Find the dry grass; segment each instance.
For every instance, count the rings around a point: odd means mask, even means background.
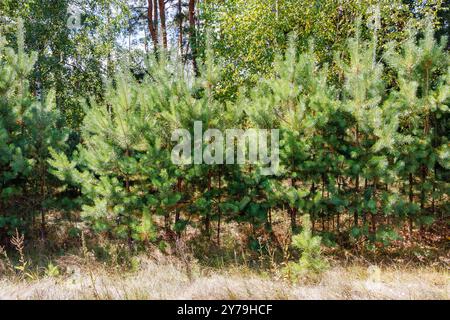
[[[30,251],[32,255],[23,253],[24,239],[17,234],[12,242],[15,252],[11,249],[11,258],[0,246],[0,299],[138,299],[215,299],[220,300],[247,299],[251,300],[278,299],[408,299],[450,299],[449,255],[448,246],[438,246],[400,247],[395,251],[377,251],[373,252],[330,249],[326,257],[332,267],[319,278],[309,278],[296,283],[289,282],[281,271],[287,259],[277,259],[273,250],[268,247],[266,255],[244,253],[245,243],[239,243],[239,234],[222,239],[222,247],[218,248],[197,246],[202,241],[189,243],[180,241],[164,249],[151,246],[146,247],[146,256],[135,257],[124,243],[95,238],[90,243],[83,233],[77,248],[61,257],[47,254],[39,248]],[[289,242],[280,243],[282,248],[289,248]],[[283,252],[283,256],[288,256],[289,251]],[[95,251],[95,247],[103,249]]]
[[[260,274],[243,267],[221,271],[205,269],[194,263],[188,270],[182,261],[162,256],[158,256],[140,258],[135,271],[126,273],[115,271],[94,261],[87,265],[75,257],[66,257],[58,262],[60,268],[66,270],[62,276],[42,278],[38,280],[28,281],[13,280],[0,276],[0,299],[209,299],[379,299],[449,299],[450,282],[448,271],[430,268],[412,269],[404,270],[391,268],[365,267],[361,266],[341,267],[336,266],[324,274],[319,282],[306,281],[296,284],[292,284],[286,281],[278,274]]]

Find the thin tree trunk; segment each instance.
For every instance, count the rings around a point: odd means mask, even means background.
[[[372,223],[372,231],[375,236],[377,229],[376,221],[377,223],[377,209],[376,211],[371,213]],[[378,181],[378,178],[375,178],[375,180],[373,183],[373,197],[375,201],[375,205],[377,208],[377,204],[376,202],[377,198],[376,197]]]
[[[359,179],[360,181],[359,172],[356,177],[355,186],[355,191],[357,199],[356,207],[357,206],[359,205],[359,183],[360,185]],[[360,126],[356,125],[355,136],[356,143],[359,148],[359,127]],[[354,217],[354,224],[356,228],[358,225],[358,209],[355,208]]]
[[[178,25],[179,29],[178,42],[180,58],[182,59],[183,57],[183,19],[182,4],[182,0],[178,0]]]
[[[153,18],[156,35],[157,41],[159,44],[159,22],[158,5],[158,0],[153,0]]]
[[[157,24],[157,19],[155,22],[154,17],[154,11],[156,11],[156,8],[154,7],[153,0],[148,0],[148,9],[147,13],[148,23],[148,27],[154,46],[155,53],[157,51],[158,45]]]
[[[436,177],[437,174],[436,165],[434,167],[434,172],[433,185],[432,202],[432,211],[433,217],[436,213],[435,204],[435,197],[436,185],[435,183],[437,178]]]
[[[363,226],[365,226],[367,222],[367,214],[366,210],[363,210],[362,213]],[[363,194],[367,191],[368,185],[368,181],[366,177],[364,180],[364,189]]]
[[[46,180],[45,173],[46,171],[44,166],[41,171],[42,176],[41,189],[41,202],[40,206],[41,214],[41,234],[42,240],[45,240],[46,236],[46,221],[44,203],[46,196],[46,191],[45,193],[46,185]]]
[[[336,226],[336,230],[339,235],[340,232],[340,214],[338,210],[337,215]],[[339,182],[339,175],[336,180],[338,185],[338,193],[340,196],[341,190],[341,184]]]
[[[128,240],[128,244],[130,251],[133,249],[132,243],[133,245],[132,236],[132,232],[129,219],[127,219],[127,226]],[[125,183],[127,194],[130,195],[131,193],[131,189],[130,178],[127,173],[127,175],[125,177]],[[127,147],[125,153],[126,158],[129,158],[130,156],[130,150],[128,146]]]
[[[297,228],[297,218],[298,210],[294,204],[290,210],[291,224],[291,229],[293,234],[296,232]],[[296,181],[295,179],[291,179],[291,187],[296,188]]]
[[[424,186],[426,182],[427,174],[427,169],[425,165],[422,165],[421,172],[422,177],[421,194],[420,206],[421,210],[421,213],[422,217],[425,213],[425,210],[426,194]],[[423,237],[424,231],[424,225],[422,222],[420,225],[420,236]]]
[[[158,0],[159,4],[160,20],[162,36],[162,41],[164,49],[166,49],[166,51],[168,47],[167,38],[166,19],[165,1],[163,0]]]
[[[322,199],[325,199],[325,180],[324,173],[321,174],[322,184],[322,188],[321,193]],[[329,227],[329,220],[326,214],[325,210],[321,209],[321,212],[323,221],[327,220],[327,230]],[[323,228],[325,229],[325,221],[323,224]],[[323,231],[325,231],[324,229]]]
[[[179,222],[181,217],[180,212],[180,208],[177,207],[176,209],[175,216],[175,226],[177,226],[178,222]],[[181,194],[182,192],[182,184],[183,180],[180,176],[178,179],[177,186],[177,192]],[[177,236],[178,240],[181,236],[181,234],[179,230],[176,231]]]
[[[220,170],[218,177],[218,182],[219,196],[218,203],[219,201],[218,210],[218,221],[217,240],[217,245],[220,246],[220,242],[221,224],[221,211],[220,207],[221,201],[221,186],[222,188],[221,179],[222,179],[221,175],[221,171]]]
[[[312,230],[314,233],[315,229],[315,211],[314,209],[311,213]],[[310,191],[310,196],[313,197],[314,197],[315,191],[316,191],[316,187],[314,182],[312,182],[312,185]]]
[[[291,225],[291,229],[293,233],[295,233],[297,229],[297,209],[296,207],[292,207],[290,210]]]
[[[409,175],[409,201],[412,205],[413,201],[413,176],[411,172]],[[412,236],[413,228],[413,220],[410,214],[408,218],[409,222],[409,230],[410,236]]]
[[[198,75],[199,72],[197,62],[197,54],[196,27],[196,23],[195,8],[196,0],[189,0],[189,26],[190,44],[192,56],[192,59],[193,67],[195,75]]]
[[[209,239],[211,235],[210,228],[210,215],[207,211],[206,214],[204,221],[205,234],[206,234]],[[212,188],[212,176],[211,172],[208,172],[208,183],[207,181],[208,187],[208,192],[211,192]]]

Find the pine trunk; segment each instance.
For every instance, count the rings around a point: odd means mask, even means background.
[[[156,9],[153,4],[153,0],[148,0],[148,9],[147,13],[148,23],[148,27],[154,46],[155,53],[157,51],[158,45],[157,25],[157,21],[154,20],[154,10],[156,10]]]
[[[189,26],[190,44],[192,56],[192,59],[193,67],[195,75],[198,75],[199,73],[197,62],[197,49],[196,28],[196,21],[195,10],[196,0],[189,0]]]
[[[159,2],[160,22],[161,25],[162,39],[163,48],[167,50],[168,46],[167,38],[166,19],[166,13],[165,4],[164,0],[158,0]]]

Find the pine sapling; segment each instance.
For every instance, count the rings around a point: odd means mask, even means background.
[[[328,268],[328,264],[321,254],[321,237],[312,235],[312,225],[309,214],[302,217],[302,230],[300,234],[292,236],[292,247],[299,251],[300,251],[300,259],[296,262],[290,262],[286,267],[284,271],[290,279],[295,281],[302,277],[317,276]]]

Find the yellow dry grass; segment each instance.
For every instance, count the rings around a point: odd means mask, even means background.
[[[61,262],[66,270],[63,276],[49,277],[31,281],[16,281],[0,276],[0,299],[177,299],[320,299],[449,299],[450,279],[447,271],[430,268],[421,268],[401,269],[358,266],[344,267],[336,266],[325,272],[319,281],[305,281],[293,284],[285,280],[278,274],[262,274],[243,268],[229,269],[224,271],[208,270],[195,266],[187,268],[182,262],[174,259],[158,259],[146,257],[141,258],[135,271],[126,273],[108,270],[106,266],[94,262],[88,266],[81,266],[70,259]]]

